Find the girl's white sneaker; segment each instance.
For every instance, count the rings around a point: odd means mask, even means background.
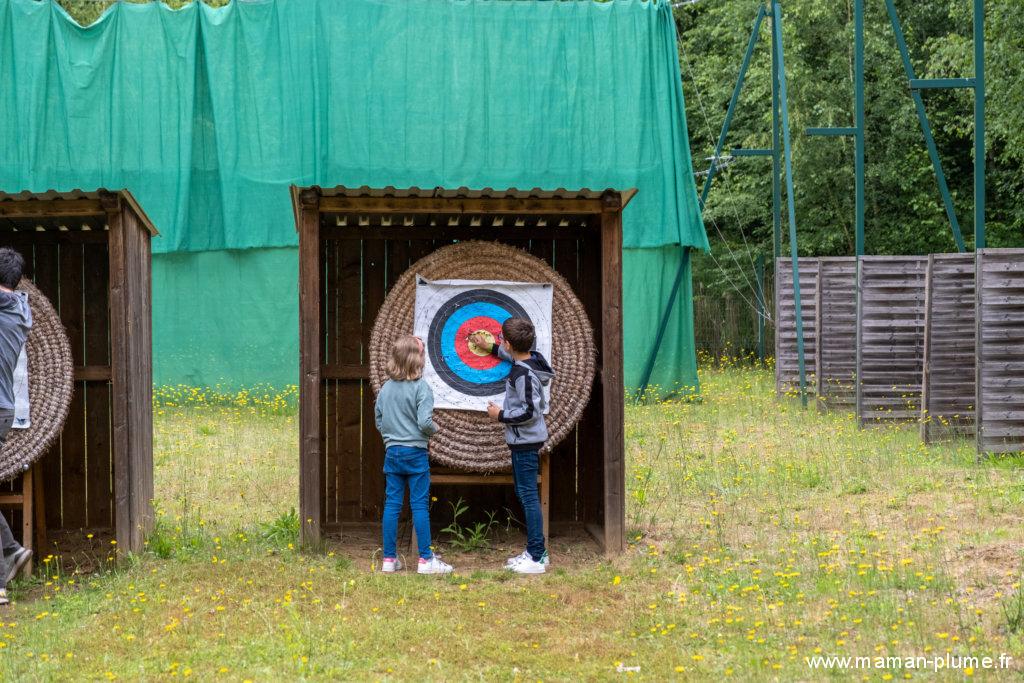
[[[418,564],[417,572],[420,574],[447,574],[453,572],[453,567],[442,561],[436,554],[428,560],[421,559]]]
[[[527,557],[520,559],[516,562],[507,568],[514,572],[522,574],[545,574],[546,568],[544,563],[535,561],[529,555]]]
[[[381,572],[386,573],[393,573],[404,568],[400,558],[384,558],[382,562]]]

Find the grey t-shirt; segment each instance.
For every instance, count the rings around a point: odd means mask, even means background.
[[[14,410],[13,376],[20,352],[25,342],[32,325],[32,317],[26,293],[20,291],[10,292],[0,290],[0,410]]]

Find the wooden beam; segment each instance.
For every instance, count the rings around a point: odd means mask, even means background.
[[[68,217],[102,215],[106,212],[100,199],[53,199],[47,200],[6,201],[0,202],[0,217],[15,218],[21,217],[28,218],[46,218],[62,216]]]
[[[447,213],[451,214],[468,213],[491,214],[600,214],[604,207],[602,199],[596,198],[590,199],[492,198],[394,197],[354,197],[330,196],[319,198],[319,209],[320,213]],[[616,203],[621,201],[616,192]]]
[[[601,354],[602,364],[604,479],[604,551],[609,554],[619,553],[625,548],[625,480],[623,343],[622,288],[622,212],[616,196],[615,206],[601,214],[601,297],[602,305]]]
[[[334,380],[369,380],[369,367],[364,365],[354,364],[325,364],[321,366],[321,379]]]
[[[110,381],[112,377],[111,365],[87,365],[85,366],[76,366],[74,369],[74,381]]]
[[[321,536],[321,461],[320,432],[322,428],[320,410],[321,403],[320,294],[320,254],[318,194],[314,192],[303,192],[300,197],[299,226],[300,404],[300,539],[304,546],[319,543]]]
[[[361,240],[415,240],[420,239],[443,240],[466,240],[470,239],[501,240],[525,239],[532,240],[577,239],[588,236],[588,227],[533,226],[513,227],[471,226],[428,226],[422,225],[381,227],[383,226],[333,225],[334,221],[329,221],[322,228],[322,236],[327,239]],[[579,216],[572,217],[578,220]]]

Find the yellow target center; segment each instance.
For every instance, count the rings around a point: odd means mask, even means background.
[[[480,329],[471,334],[468,344],[469,350],[476,355],[482,357],[490,355],[490,349],[494,342],[494,337],[491,332],[484,329]],[[476,335],[481,335],[488,345],[485,347],[481,347],[474,343],[473,338]]]

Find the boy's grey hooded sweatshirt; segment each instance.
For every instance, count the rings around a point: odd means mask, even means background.
[[[497,419],[504,424],[506,440],[512,451],[540,450],[549,437],[544,414],[547,409],[547,402],[544,390],[549,384],[555,373],[543,355],[533,350],[529,359],[522,361],[517,361],[498,344],[494,344],[490,353],[514,364],[506,380],[506,390],[502,408]]]
[[[13,377],[18,358],[32,325],[32,316],[26,292],[20,291],[8,292],[0,290],[0,410],[14,411],[15,403]]]

